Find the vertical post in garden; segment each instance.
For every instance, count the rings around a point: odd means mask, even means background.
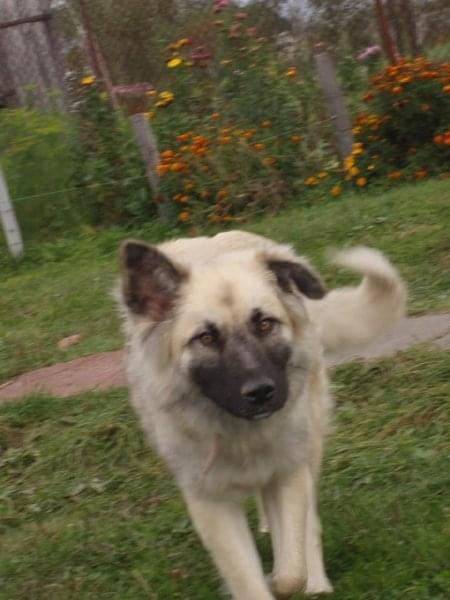
[[[338,82],[334,62],[331,56],[325,49],[324,44],[317,44],[316,48],[315,59],[320,86],[322,90],[328,114],[333,124],[335,132],[337,149],[341,158],[343,158],[351,153],[353,145],[353,139],[351,122]]]
[[[397,60],[394,44],[390,33],[389,26],[384,10],[383,4],[382,0],[375,0],[375,10],[378,22],[378,25],[384,51],[387,57],[391,64],[396,64]]]
[[[85,1],[86,0],[79,0],[81,20],[84,32],[87,52],[92,71],[97,79],[102,82],[105,90],[108,94],[115,109],[119,107],[118,102],[113,87],[107,66],[93,31],[92,25]]]
[[[0,167],[0,217],[7,245],[11,255],[17,258],[23,255],[23,243],[20,228],[18,224],[12,203],[10,199],[5,177],[4,176],[1,166]]]
[[[156,168],[160,161],[159,153],[156,138],[148,122],[144,113],[130,114],[129,119],[133,129],[135,139],[145,166],[147,177],[155,199],[158,203],[158,213],[162,221],[166,222],[170,222],[172,216],[170,213],[170,205],[159,195],[159,179]]]
[[[158,192],[158,187],[159,181],[156,168],[159,163],[159,154],[156,139],[146,118],[144,113],[138,113],[128,116],[131,123],[136,141],[146,168],[146,173],[152,190],[156,198]]]
[[[416,18],[414,4],[409,0],[401,0],[400,3],[402,11],[405,21],[407,33],[409,40],[411,49],[413,56],[418,56],[421,52],[420,45],[418,39],[418,35],[416,23]]]

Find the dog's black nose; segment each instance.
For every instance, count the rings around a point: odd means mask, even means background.
[[[241,391],[242,398],[255,405],[262,405],[268,402],[273,398],[275,391],[275,386],[272,380],[267,378],[259,380],[255,380],[248,382],[242,386]]]

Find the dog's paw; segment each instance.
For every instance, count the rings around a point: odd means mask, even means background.
[[[289,576],[275,575],[270,577],[270,587],[276,598],[287,598],[298,592],[304,591],[307,583],[306,576]]]
[[[305,590],[305,594],[309,595],[328,594],[333,592],[333,588],[331,584],[326,576],[321,576],[319,577],[308,577],[308,578]]]

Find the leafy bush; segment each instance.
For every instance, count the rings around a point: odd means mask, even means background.
[[[371,107],[371,111],[357,115],[353,129],[355,144],[352,155],[345,160],[344,165],[347,180],[355,183],[383,178],[389,180],[420,179],[430,174],[439,174],[449,170],[450,158],[450,63],[435,64],[421,57],[411,61],[402,60],[396,65],[389,66],[372,78],[370,88],[364,99]]]
[[[75,166],[73,176],[75,185],[80,188],[80,201],[89,222],[95,225],[99,224],[103,225],[125,223],[137,218],[146,219],[151,215],[154,209],[143,163],[127,122],[120,111],[114,109],[107,95],[103,92],[93,76],[88,76],[81,79],[81,84],[76,91],[78,98],[76,105],[77,135],[73,150]]]
[[[322,169],[331,156],[328,120],[318,117],[320,102],[318,90],[314,84],[309,59],[292,65],[277,51],[274,40],[259,35],[248,19],[247,14],[225,3],[217,3],[204,22],[201,36],[181,39],[170,45],[167,66],[166,88],[150,95],[149,117],[161,143],[162,161],[158,168],[163,196],[176,205],[179,221],[186,223],[208,221],[213,222],[240,220],[242,216],[260,210],[276,210],[286,198],[306,190],[305,182],[311,173]]]

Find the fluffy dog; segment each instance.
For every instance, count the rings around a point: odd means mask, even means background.
[[[209,237],[182,239],[155,247],[130,239],[121,245],[121,277],[120,298],[127,341],[127,370],[131,393],[131,402],[147,438],[167,464],[180,487],[195,528],[212,557],[235,600],[271,600],[303,590],[312,594],[332,591],[323,566],[316,488],[331,405],[323,353],[366,343],[404,314],[405,288],[395,268],[376,250],[358,247],[338,254],[338,263],[364,275],[359,286],[327,291],[320,277],[305,259],[298,257],[291,248],[240,230]],[[267,519],[273,546],[274,563],[272,575],[266,579],[241,504],[248,495],[256,495]]]

